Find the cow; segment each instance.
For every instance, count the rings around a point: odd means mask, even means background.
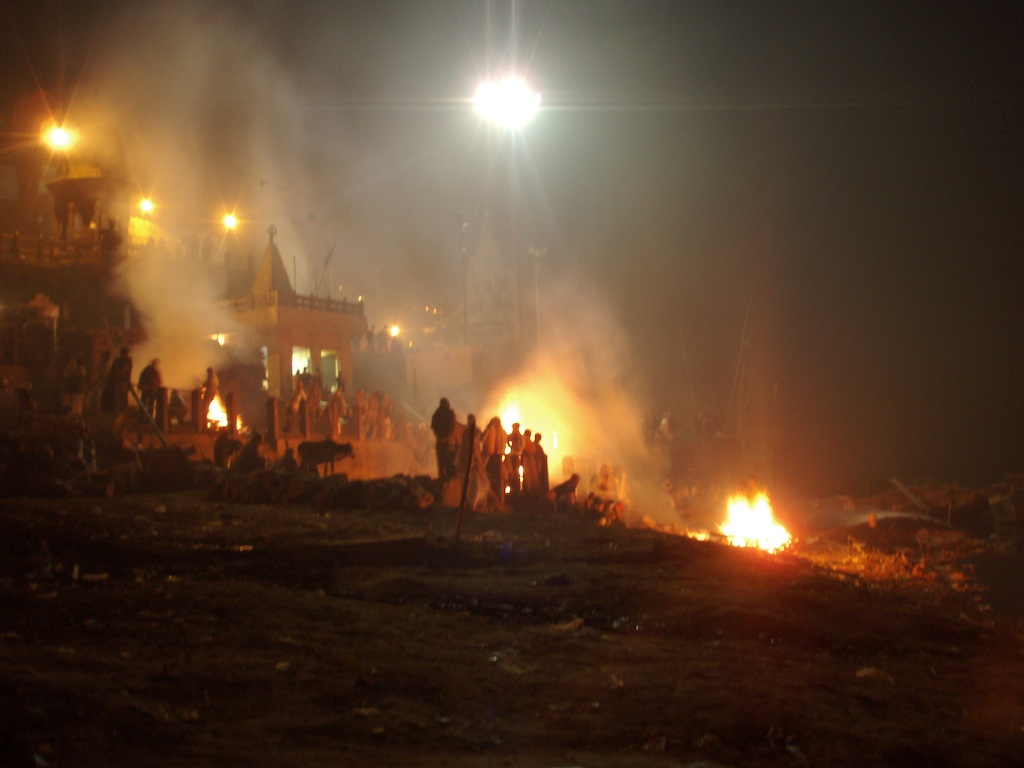
[[[325,474],[334,474],[334,462],[339,458],[353,457],[354,453],[351,443],[338,443],[330,439],[318,441],[308,441],[298,444],[298,453],[300,458],[299,471],[307,471],[319,474],[320,465],[326,465]]]

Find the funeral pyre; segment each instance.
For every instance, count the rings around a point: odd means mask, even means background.
[[[743,492],[730,496],[727,502],[725,518],[717,527],[717,531],[711,531],[701,528],[686,528],[685,535],[700,540],[716,540],[736,546],[757,548],[770,553],[780,552],[792,544],[793,538],[789,531],[775,519],[770,499],[766,491],[756,491],[752,493]]]

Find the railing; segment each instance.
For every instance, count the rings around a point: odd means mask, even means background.
[[[249,311],[277,307],[284,307],[359,315],[364,315],[364,306],[362,302],[354,302],[309,296],[285,292],[280,292],[275,290],[265,294],[236,297],[222,302],[222,306],[236,312]]]
[[[82,264],[97,265],[103,263],[104,256],[102,243],[95,238],[63,240],[47,237],[24,236],[14,233],[0,233],[0,263],[9,264],[22,264],[35,267],[63,267]]]

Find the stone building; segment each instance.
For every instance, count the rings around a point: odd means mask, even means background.
[[[250,294],[232,299],[227,302],[237,321],[249,331],[248,336],[261,351],[265,362],[268,394],[277,397],[287,397],[292,391],[295,374],[307,369],[312,374],[321,373],[325,395],[341,380],[351,390],[352,374],[352,343],[368,331],[362,302],[350,302],[297,294],[293,289],[279,251],[274,241],[275,228],[269,229],[269,240],[254,278]]]

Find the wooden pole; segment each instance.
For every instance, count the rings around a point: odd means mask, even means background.
[[[168,448],[168,443],[163,433],[145,406],[142,402],[140,397],[132,384],[130,382],[128,386],[130,392],[133,396],[142,412],[153,428],[163,448]]]
[[[468,447],[466,459],[466,468],[463,480],[460,498],[460,502],[454,539],[454,544],[458,546],[462,523],[467,500],[469,479],[473,467],[475,432],[475,418],[474,414],[468,414],[466,430],[468,437],[464,435],[462,449]]]

